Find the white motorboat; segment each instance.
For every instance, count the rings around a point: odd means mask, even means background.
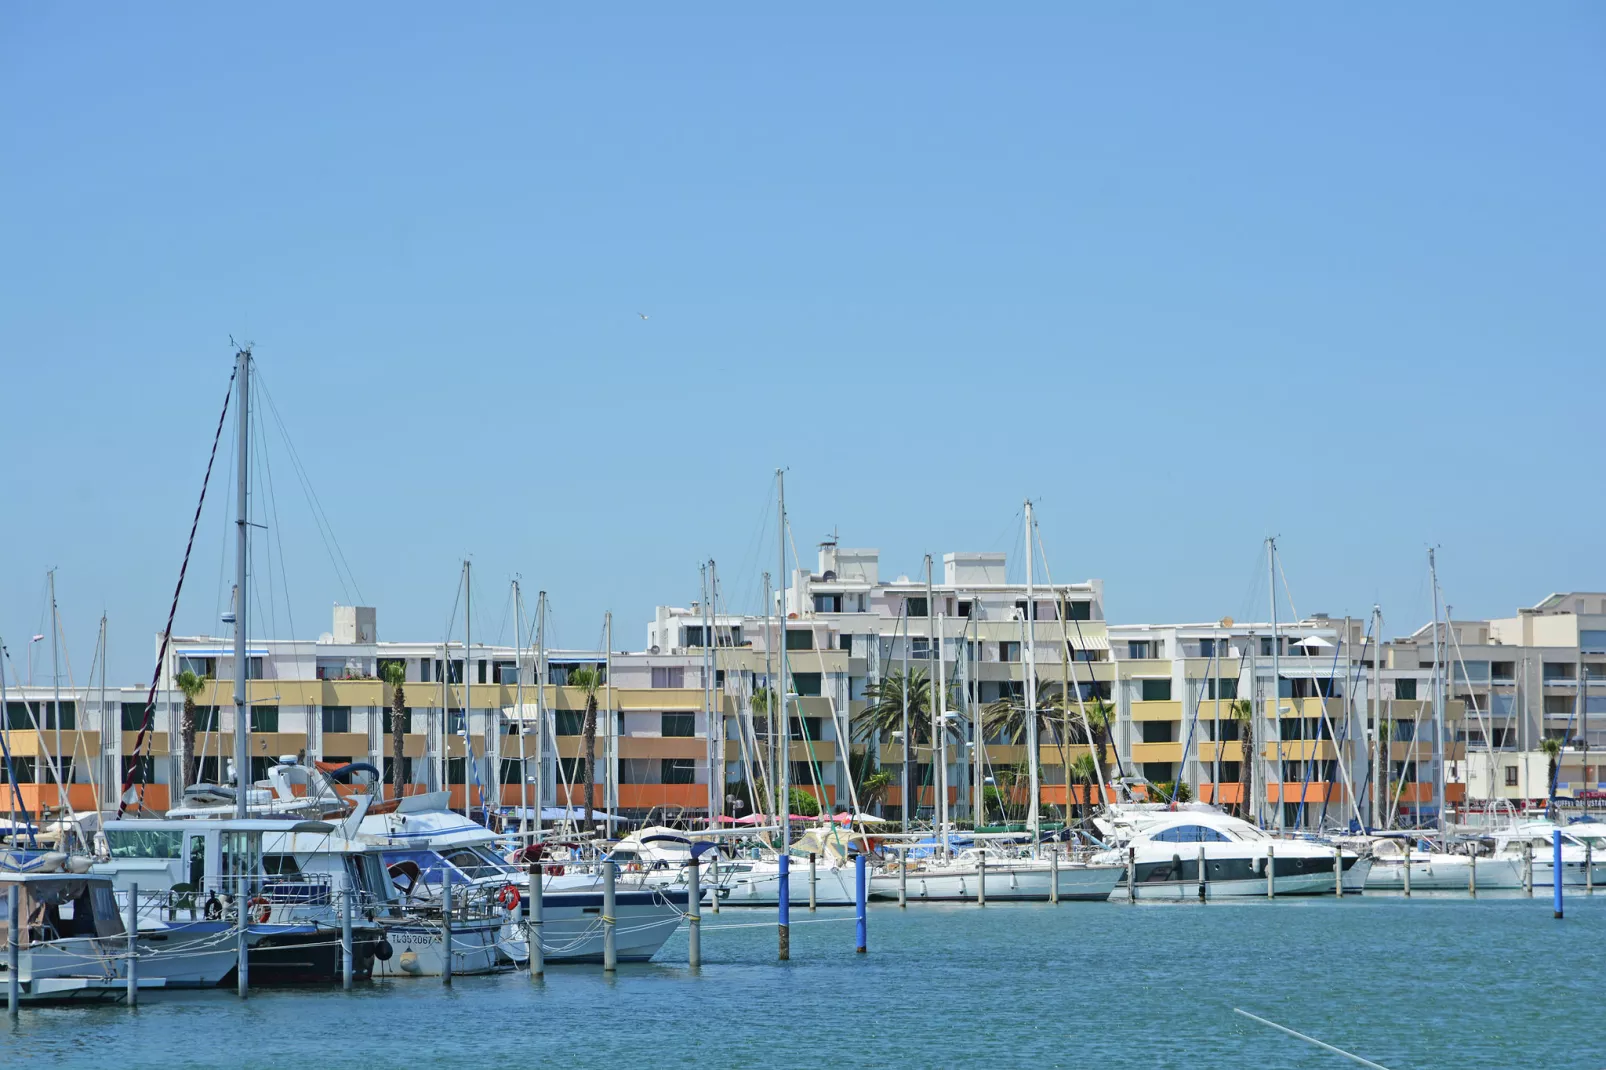
[[[342,972],[341,933],[344,894],[353,894],[354,977],[365,979],[376,957],[389,954],[381,929],[372,917],[389,894],[379,854],[344,835],[340,827],[326,822],[254,818],[241,819],[197,818],[108,820],[103,829],[109,856],[92,864],[91,872],[109,878],[121,894],[137,885],[140,895],[138,917],[141,939],[176,947],[181,942],[207,941],[227,949],[229,970],[214,977],[209,957],[197,957],[195,974],[172,978],[169,985],[233,984],[234,942],[225,935],[237,929],[242,909],[245,913],[251,984],[327,983],[339,980]]]
[[[1358,853],[1329,845],[1294,839],[1276,839],[1251,823],[1200,804],[1184,804],[1175,810],[1128,807],[1114,808],[1108,817],[1098,819],[1119,846],[1094,857],[1105,864],[1133,864],[1135,898],[1184,900],[1199,898],[1201,884],[1200,857],[1204,859],[1203,889],[1206,898],[1267,895],[1268,864],[1272,867],[1271,886],[1277,896],[1336,894],[1335,864],[1344,871],[1366,863]],[[1124,880],[1112,893],[1112,899],[1128,895]]]
[[[856,904],[856,876],[854,856],[859,853],[870,854],[869,842],[863,834],[832,825],[807,829],[788,851],[788,902],[793,905],[809,905],[812,887],[813,901],[819,906],[850,906]],[[779,904],[780,856],[772,854],[739,863],[729,878],[721,880],[721,904],[735,906],[774,906]],[[812,883],[809,862],[811,854],[814,859]]]
[[[380,812],[364,815],[358,837],[380,848],[403,903],[415,907],[439,906],[450,881],[454,903],[498,904],[503,910],[497,947],[504,963],[526,962],[528,949],[520,916],[528,910],[529,875],[496,853],[494,832],[448,809],[446,792],[405,797]],[[603,956],[602,893],[599,876],[592,871],[555,873],[559,866],[550,865],[542,884],[543,954],[547,963],[600,962]],[[615,945],[619,962],[649,961],[679,925],[686,912],[688,893],[684,887],[654,887],[618,882],[615,894]]]
[[[904,893],[910,901],[965,901],[977,899],[984,888],[988,900],[1013,901],[1048,901],[1057,876],[1059,899],[1105,900],[1125,875],[1124,866],[1113,864],[1016,856],[993,848],[967,848],[950,860],[926,859],[907,862],[904,873],[896,865],[871,878],[871,895],[879,899],[895,899]]]
[[[1409,866],[1411,889],[1426,891],[1469,891],[1475,863],[1477,888],[1486,890],[1522,888],[1521,861],[1509,856],[1493,855],[1474,855],[1435,849],[1431,843],[1411,838],[1384,837],[1374,840],[1371,846],[1372,865],[1366,881],[1367,891],[1402,891],[1405,887],[1405,871]]]
[[[1531,851],[1532,882],[1534,887],[1553,887],[1555,882],[1554,837],[1559,830],[1562,841],[1563,886],[1581,886],[1591,883],[1606,886],[1606,823],[1592,821],[1563,825],[1547,820],[1516,823],[1509,828],[1494,830],[1495,858],[1512,861],[1520,872],[1525,846]],[[1480,884],[1483,875],[1480,862]]]

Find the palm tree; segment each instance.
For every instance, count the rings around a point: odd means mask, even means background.
[[[392,777],[394,798],[401,798],[404,790],[404,766],[405,696],[404,687],[406,671],[402,661],[390,661],[385,664],[383,672],[384,680],[392,688],[391,725]]]
[[[1229,706],[1230,715],[1238,725],[1238,736],[1240,744],[1240,777],[1242,792],[1239,811],[1241,816],[1252,813],[1253,773],[1255,762],[1254,722],[1255,718],[1253,701],[1247,699],[1236,699]]]
[[[1086,785],[1086,792],[1083,802],[1078,808],[1079,813],[1078,820],[1082,820],[1092,811],[1094,804],[1094,792],[1098,784],[1098,775],[1099,767],[1091,753],[1085,753],[1078,756],[1072,763],[1069,769],[1067,778],[1068,784]]]
[[[769,687],[754,690],[749,700],[755,751],[757,751],[759,739],[769,740],[770,724],[769,712],[773,703],[774,693]],[[760,764],[762,774],[760,778],[761,792],[768,791],[770,798],[762,801],[764,812],[779,813],[777,809],[772,808],[776,803],[776,787],[770,783],[774,758],[773,748],[766,748],[764,760]]]
[[[205,688],[209,681],[209,677],[199,676],[188,669],[178,675],[174,683],[184,695],[184,701],[181,725],[180,778],[178,793],[181,797],[184,787],[189,784],[194,773],[193,769],[197,726],[196,721],[196,698]]]
[[[1562,749],[1562,740],[1554,738],[1546,738],[1541,741],[1541,750],[1546,754],[1548,766],[1547,783],[1547,810],[1554,816],[1554,800],[1558,775],[1559,759]]]
[[[580,689],[585,697],[585,709],[582,730],[584,745],[584,755],[581,781],[584,794],[585,824],[588,832],[595,832],[595,824],[592,803],[592,787],[597,725],[597,690],[601,683],[601,674],[595,667],[580,667],[570,671],[567,682],[568,686]]]
[[[881,739],[903,732],[905,720],[905,699],[907,695],[907,718],[909,737],[904,740],[904,761],[910,795],[918,799],[912,768],[917,744],[930,742],[930,718],[932,693],[927,674],[923,669],[911,667],[907,681],[901,672],[893,672],[866,687],[866,707],[852,718],[851,731],[855,738],[867,742],[878,751]],[[905,830],[916,807],[911,805],[911,799],[903,799],[901,803]]]

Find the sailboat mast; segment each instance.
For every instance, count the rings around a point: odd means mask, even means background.
[[[236,554],[236,600],[234,630],[234,700],[236,720],[234,738],[235,789],[235,818],[244,820],[248,812],[247,800],[249,784],[249,737],[250,727],[247,684],[249,662],[247,649],[249,596],[247,583],[249,542],[249,423],[250,349],[245,347],[237,353],[238,407]]]
[[[542,809],[544,805],[544,750],[546,734],[546,711],[544,698],[546,685],[544,628],[547,596],[545,591],[540,591],[538,598],[537,629],[536,635],[537,649],[534,671],[536,688],[537,719],[534,791],[534,832],[538,837],[542,831]]]
[[[522,644],[522,602],[519,582],[516,578],[511,582],[514,603],[516,696],[515,705],[519,736],[519,797],[520,801],[519,832],[523,844],[528,825],[528,770],[524,718],[524,652]],[[496,802],[499,811],[502,805],[500,785]]]
[[[612,615],[610,610],[605,612],[604,636],[605,640],[604,679],[605,705],[605,734],[604,809],[609,816],[605,818],[606,837],[611,839],[614,829],[613,820],[618,808],[617,792],[618,784],[618,721],[615,713],[611,666],[612,646],[611,632]]]
[[[1440,593],[1436,575],[1435,551],[1430,547],[1428,555],[1434,610],[1433,645],[1433,691],[1436,770],[1434,780],[1435,801],[1438,829],[1443,832],[1445,821],[1445,733],[1444,729],[1443,672],[1441,666]]]
[[[700,568],[702,621],[701,670],[705,726],[705,761],[707,772],[707,785],[706,800],[708,829],[716,828],[715,804],[714,749],[710,651],[711,619],[709,608],[709,589],[708,566],[705,562]]]
[[[712,750],[710,769],[713,797],[712,825],[716,826],[723,814],[725,779],[725,735],[723,714],[718,686],[718,627],[717,620],[718,598],[717,563],[713,558],[708,561],[709,577],[709,614],[712,630],[710,641],[710,668],[708,729]]]
[[[928,664],[927,686],[928,690],[928,715],[932,720],[932,734],[931,738],[933,787],[933,817],[940,833],[942,816],[941,798],[943,778],[937,747],[938,743],[936,719],[938,715],[937,672],[933,649],[936,642],[936,636],[932,576],[932,557],[928,553],[924,558],[926,578],[926,616]]]
[[[776,793],[779,777],[776,765],[776,746],[775,721],[777,714],[777,695],[774,685],[773,661],[774,643],[771,638],[770,626],[772,605],[771,588],[769,572],[764,572],[763,579],[765,630],[765,645],[766,733],[764,758],[767,784],[770,794],[770,807],[772,814],[776,812]]]
[[[1034,552],[1033,548],[1034,524],[1032,503],[1028,498],[1025,502],[1026,598],[1025,625],[1025,645],[1023,651],[1024,686],[1026,705],[1026,732],[1029,772],[1029,798],[1028,827],[1033,837],[1033,854],[1038,854],[1039,812],[1039,767],[1035,659],[1035,603],[1033,573]]]
[[[1372,718],[1371,811],[1373,829],[1379,827],[1381,819],[1380,798],[1380,781],[1386,781],[1387,768],[1381,740],[1382,708],[1381,682],[1383,621],[1379,604],[1374,604],[1373,615],[1374,641],[1371,696]]]
[[[1282,745],[1280,663],[1280,641],[1277,614],[1276,579],[1276,552],[1275,537],[1267,537],[1269,591],[1272,633],[1272,694],[1270,720],[1276,731],[1275,779],[1267,778],[1268,787],[1273,781],[1278,785],[1275,818],[1276,828],[1280,830],[1284,827],[1284,816],[1285,808],[1282,790]]]
[[[782,836],[780,849],[785,852],[791,843],[790,814],[790,727],[787,700],[786,611],[786,566],[785,562],[786,516],[784,501],[784,471],[777,468],[777,516],[778,577],[777,584],[779,603],[777,608],[778,700],[780,706],[778,732],[780,784],[779,803]]]
[[[472,807],[469,791],[470,782],[474,779],[469,772],[473,759],[470,734],[472,673],[471,668],[471,564],[466,558],[463,564],[465,639],[462,677],[464,686],[465,700],[462,732],[465,765],[463,782],[464,792],[463,812],[466,818],[470,816]],[[448,774],[450,768],[448,759]]]
[[[60,771],[62,767],[60,691],[59,652],[58,646],[59,628],[59,615],[55,591],[55,568],[48,572],[52,621],[51,638],[53,681],[54,761],[57,775],[58,805],[62,804],[66,791],[65,787],[61,782]]]

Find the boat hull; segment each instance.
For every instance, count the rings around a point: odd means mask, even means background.
[[[445,960],[444,934],[439,919],[384,922],[384,932],[394,952],[388,961],[376,962],[373,975],[378,978],[439,977],[444,974]],[[473,921],[454,922],[452,933],[452,974],[460,976],[491,973],[508,967],[510,963],[501,950],[504,922],[499,919],[478,919]]]
[[[616,929],[614,934],[618,962],[649,962],[680,925],[687,911],[688,895],[686,888],[618,889],[615,896]],[[604,956],[604,937],[601,918],[602,894],[562,892],[543,895],[541,946],[547,964],[578,963],[600,963]],[[521,906],[519,918],[510,918],[502,927],[500,948],[505,961],[522,965],[528,962],[528,946],[521,918],[527,916],[528,900]]]

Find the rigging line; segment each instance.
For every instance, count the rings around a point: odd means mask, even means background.
[[[1360,1065],[1378,1070],[1390,1070],[1381,1064],[1369,1060],[1271,1021],[1235,1007],[1233,1011],[1237,1014],[1296,1038],[1346,1058]]]
[[[283,553],[282,529],[277,511],[277,498],[272,476],[271,459],[264,441],[262,453],[268,488],[268,498],[271,509],[273,536],[279,552],[279,578],[285,595],[289,638],[293,641],[297,639],[297,632],[294,624],[292,599],[288,582],[288,572]],[[271,565],[272,552],[270,547],[269,556]]]
[[[221,621],[222,613],[222,593],[225,582],[228,553],[230,543],[228,517],[232,510],[234,488],[231,481],[225,481],[225,497],[219,515],[223,522],[220,523],[219,564],[214,606],[214,614],[208,627],[202,634],[211,635],[211,628]],[[226,471],[232,471],[235,467],[235,455],[237,435],[231,434]]]
[[[253,424],[252,487],[259,488],[263,486],[265,461],[265,436],[261,420]],[[267,628],[268,638],[275,639],[279,636],[277,626],[273,560],[271,548],[266,556],[267,605],[269,610]],[[256,524],[261,524],[264,507],[263,496],[260,489],[251,495],[250,505],[254,507]],[[255,544],[258,528],[253,526],[248,532],[248,562],[256,562]],[[257,591],[257,606],[262,605],[258,569],[250,568],[250,579],[253,589]],[[248,508],[248,519],[252,519],[252,510]]]
[[[206,491],[234,388],[238,368],[237,364],[231,373],[198,501],[166,624],[161,640],[146,703],[145,715],[131,752],[134,759],[124,777],[118,809],[119,816],[126,810],[128,796],[133,786],[133,781],[143,765],[144,749],[150,738],[154,717],[156,692],[171,640],[173,622],[194,542],[195,533],[204,504]]]
[[[283,439],[294,470],[300,481],[304,492],[312,509],[314,522],[338,575],[340,569],[344,568],[359,601],[363,600],[360,586],[346,559],[342,548],[301,459],[269,389],[259,373],[259,387]]]

